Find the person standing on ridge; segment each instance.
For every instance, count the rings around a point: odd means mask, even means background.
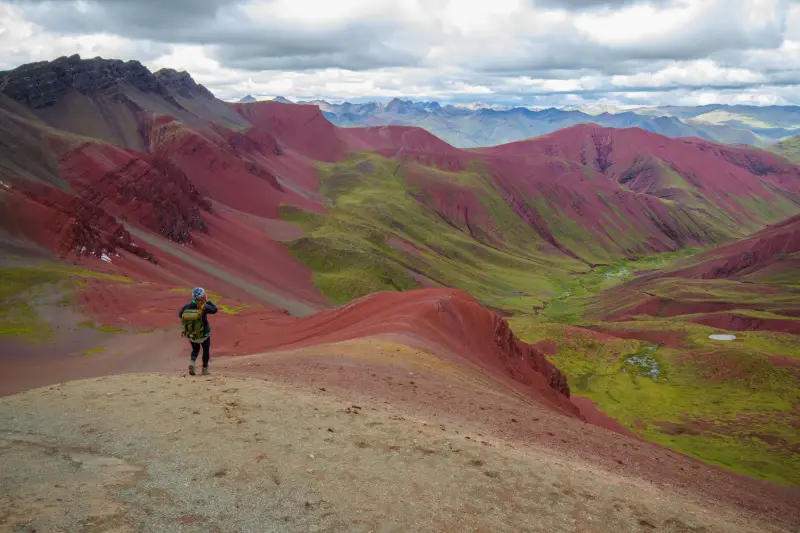
[[[217,308],[214,303],[208,300],[205,290],[201,287],[196,287],[192,293],[192,302],[183,306],[179,313],[183,327],[182,335],[190,341],[192,347],[189,375],[195,375],[195,362],[202,345],[203,357],[202,375],[209,375],[208,367],[210,356],[210,326],[206,315],[217,313]]]

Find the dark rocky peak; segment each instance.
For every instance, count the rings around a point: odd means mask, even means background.
[[[282,96],[278,96],[274,98],[273,97],[273,101],[282,103],[287,104],[292,104],[294,103],[290,100]]]
[[[158,81],[167,88],[171,89],[184,98],[192,98],[201,97],[213,99],[214,95],[206,88],[202,85],[196,83],[188,72],[184,71],[179,71],[169,68],[165,68],[156,72],[155,76]]]
[[[239,103],[250,103],[255,102],[258,100],[251,95],[249,94],[239,100]]]
[[[40,62],[23,65],[11,71],[0,72],[0,91],[7,96],[34,108],[43,108],[53,105],[72,88],[85,95],[91,96],[104,92],[111,92],[124,82],[144,92],[159,94],[166,97],[170,94],[158,78],[137,60],[125,61],[99,58],[83,59],[78,54],[68,57],[62,57],[49,62]]]

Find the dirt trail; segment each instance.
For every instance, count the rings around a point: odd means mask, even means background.
[[[675,493],[641,481],[624,478],[537,446],[512,449],[506,442],[464,434],[408,418],[384,405],[354,405],[322,392],[254,378],[189,378],[177,375],[139,374],[70,382],[0,399],[0,531],[169,532],[333,531],[374,532],[440,531],[455,532],[659,532],[688,533],[783,531],[776,526],[757,526],[727,507],[703,508]]]

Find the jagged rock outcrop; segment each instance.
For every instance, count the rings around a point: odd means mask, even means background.
[[[198,84],[185,72],[178,72],[172,69],[163,69],[154,74],[137,60],[126,61],[105,59],[98,57],[91,59],[83,59],[77,54],[72,56],[59,58],[49,62],[40,62],[23,65],[11,71],[0,72],[0,92],[14,100],[25,104],[35,109],[45,108],[53,105],[71,90],[75,90],[87,96],[93,96],[101,93],[115,95],[115,91],[124,83],[144,92],[157,94],[168,100],[173,99],[170,89],[187,98],[202,97],[213,98],[212,94],[204,87]],[[117,91],[121,99],[125,98]]]
[[[185,98],[192,98],[201,97],[214,99],[214,95],[206,88],[202,85],[196,83],[189,73],[185,71],[180,72],[169,68],[164,68],[154,73],[157,80],[166,87],[175,91],[176,93]]]
[[[31,240],[52,249],[62,258],[70,256],[93,256],[100,257],[104,254],[112,254],[121,249],[156,264],[158,260],[146,249],[136,243],[122,223],[102,208],[83,198],[74,196],[63,190],[33,182],[24,182],[21,187],[7,187],[0,191],[0,201],[4,201],[9,208],[8,212],[4,213],[8,218],[6,225],[23,234]]]
[[[543,352],[533,346],[519,340],[508,325],[507,321],[498,316],[495,316],[494,342],[508,361],[515,361],[521,359],[528,362],[532,369],[546,378],[548,385],[553,389],[569,399],[571,393],[566,376],[554,365],[547,360]],[[524,382],[524,378],[515,376],[519,380]]]
[[[127,152],[112,146],[86,143],[65,151],[59,156],[59,172],[80,196],[91,204],[99,206],[122,220],[135,222],[175,242],[183,244],[192,242],[192,231],[206,232],[205,221],[201,212],[212,212],[211,203],[201,195],[183,171],[163,153],[151,154]]]

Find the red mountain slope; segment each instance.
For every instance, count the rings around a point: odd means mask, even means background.
[[[800,263],[800,214],[760,231],[745,239],[717,248],[693,258],[690,265],[676,269],[662,275],[704,279],[723,278],[739,278],[754,279],[780,274],[781,271],[798,269]]]
[[[800,216],[795,216],[738,241],[718,247],[677,263],[674,267],[644,276],[618,288],[607,300],[623,307],[602,315],[602,319],[610,321],[627,320],[641,314],[668,318],[685,316],[688,321],[734,331],[763,330],[800,334],[800,310],[800,275]]]
[[[695,139],[670,139],[635,128],[617,130],[591,125],[582,125],[565,129],[539,138],[473,151],[482,155],[520,215],[530,220],[547,239],[585,259],[598,260],[621,252],[636,254],[674,250],[688,246],[719,244],[795,214],[800,204],[800,169],[778,156],[760,150],[719,145]],[[558,236],[553,226],[570,225],[570,221],[579,227]],[[592,239],[582,241],[583,232],[594,235]]]
[[[777,199],[775,191],[770,187],[779,187],[794,195],[800,194],[799,169],[788,161],[772,153],[752,148],[725,146],[698,139],[670,139],[636,128],[617,129],[605,128],[594,125],[578,125],[535,139],[479,150],[494,155],[534,158],[564,159],[571,162],[578,162],[633,191],[669,198],[670,193],[682,201],[695,192],[701,196],[713,195],[731,211],[741,211],[742,207],[736,199],[756,196],[773,201]]]
[[[134,234],[133,239],[157,261],[183,264],[190,260],[219,280],[245,278],[307,304],[319,305],[324,299],[312,289],[311,272],[300,267],[306,281],[298,285],[258,264],[283,265],[276,272],[297,263],[276,240],[299,232],[278,221],[283,205],[324,214],[329,201],[318,193],[317,163],[342,161],[355,152],[374,151],[397,162],[395,174],[408,182],[414,199],[477,242],[501,249],[507,248],[502,229],[527,225],[546,243],[537,253],[557,254],[595,265],[621,257],[726,242],[800,209],[800,170],[777,156],[757,150],[722,146],[693,139],[670,139],[635,129],[617,130],[580,125],[537,139],[474,151],[458,150],[420,129],[392,126],[350,129],[333,127],[316,107],[269,102],[230,105],[220,102],[186,75],[172,71],[153,74],[137,63],[73,58],[22,67],[8,74],[1,111],[12,125],[2,180],[32,197],[42,192],[26,185],[38,180],[67,190]],[[56,221],[39,242],[63,241],[64,230]],[[518,220],[512,220],[485,201],[487,194],[506,204]],[[51,166],[26,163],[19,152],[50,156]],[[64,79],[64,85],[39,84],[33,93],[28,79]],[[458,176],[467,169],[484,177],[480,187]],[[72,99],[98,112],[75,115]],[[59,244],[59,253],[73,256],[84,248]],[[246,259],[261,255],[257,250],[272,250],[258,261]],[[216,255],[224,250],[229,261],[227,266]],[[20,220],[7,220],[8,227],[21,227]],[[169,241],[189,246],[178,251]]]

